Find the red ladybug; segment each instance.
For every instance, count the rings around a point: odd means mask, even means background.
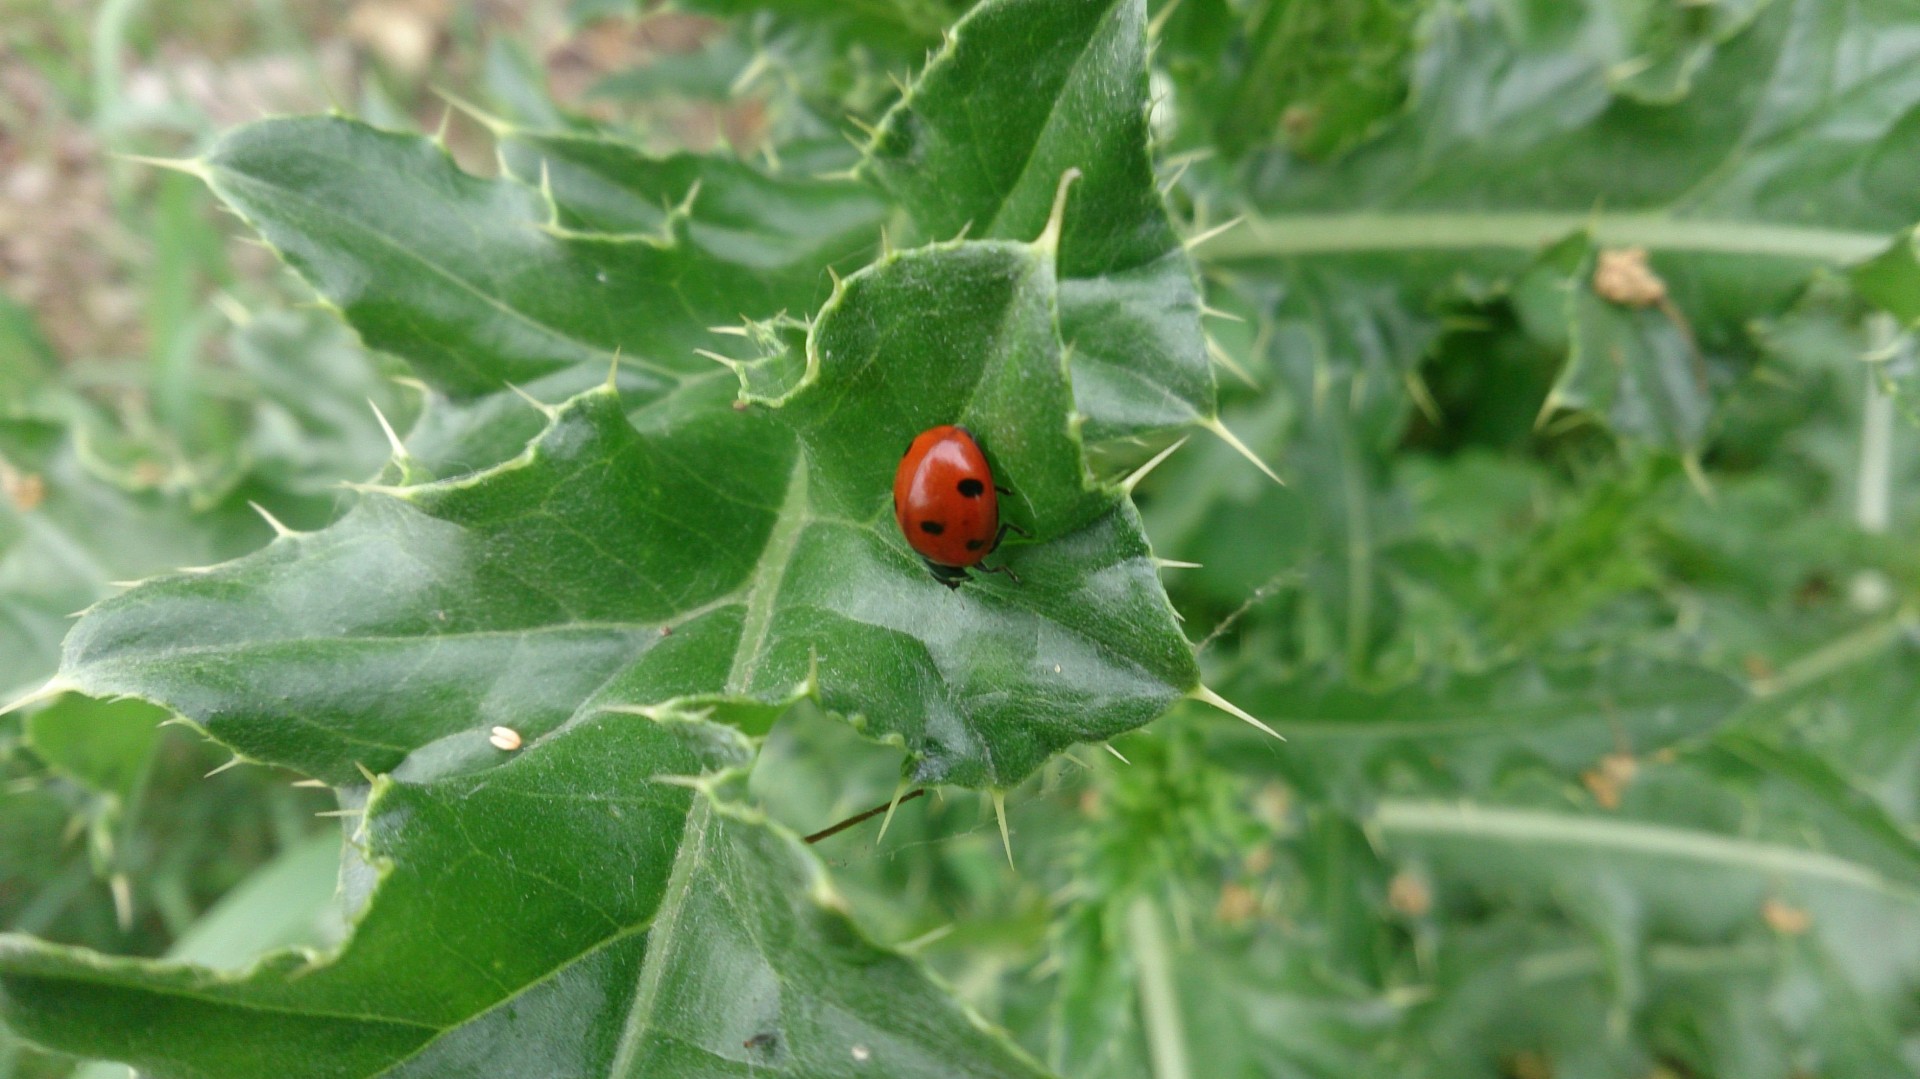
[[[909,545],[922,556],[938,580],[954,589],[968,577],[967,568],[978,566],[983,573],[1003,573],[1018,580],[1006,567],[981,567],[981,560],[996,550],[1007,531],[1026,532],[999,520],[998,495],[1006,490],[995,485],[986,457],[971,433],[963,427],[943,425],[928,429],[914,439],[899,464],[894,483],[895,518]]]

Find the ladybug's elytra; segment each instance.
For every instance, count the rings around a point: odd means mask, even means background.
[[[979,564],[999,546],[1007,531],[1025,532],[999,520],[998,495],[1005,490],[995,485],[986,457],[970,431],[960,426],[942,425],[925,430],[913,440],[897,468],[893,491],[896,521],[910,546],[921,555],[938,579],[952,589],[967,578],[967,568],[978,566],[982,572],[1003,573],[1018,581],[1006,567],[987,567]]]

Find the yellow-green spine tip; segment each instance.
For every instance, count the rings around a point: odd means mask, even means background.
[[[1167,447],[1136,469],[1120,482],[1121,489],[1130,496],[1142,480],[1188,441],[1188,437],[1183,437]]]
[[[248,504],[273,530],[277,538],[287,538],[297,535],[295,531],[288,527],[257,501],[249,500]]]
[[[1270,726],[1202,684],[1198,686],[1189,694],[1192,698],[1209,704],[1253,726],[1280,741],[1287,740]]]
[[[1009,866],[1017,870],[1011,850],[1010,834],[1005,807],[1004,790],[995,789],[990,792],[995,813]]]
[[[883,842],[895,812],[903,796],[909,790],[910,784],[903,778],[898,784],[884,816],[875,841],[875,847],[878,848]]]
[[[1033,243],[1034,249],[1049,254],[1057,253],[1058,243],[1062,232],[1065,212],[1071,187],[1083,175],[1077,167],[1070,167],[1061,175],[1056,187],[1054,199],[1046,225]]]
[[[1239,439],[1218,417],[1214,416],[1204,421],[1201,425],[1215,434],[1277,484],[1286,486],[1285,482],[1274,470]]]

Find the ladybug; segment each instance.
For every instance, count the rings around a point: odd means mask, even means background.
[[[1018,578],[1004,566],[987,568],[980,562],[995,551],[1009,529],[1025,537],[1025,531],[999,520],[998,494],[1011,492],[995,485],[986,457],[972,433],[962,426],[942,425],[926,429],[911,442],[895,473],[893,500],[896,521],[909,545],[920,555],[938,580],[953,589],[968,578],[967,568],[976,566],[984,573],[1003,573],[1017,582]]]

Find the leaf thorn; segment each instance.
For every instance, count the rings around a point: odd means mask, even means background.
[[[210,180],[211,170],[204,161],[198,158],[169,158],[114,152],[111,156],[133,163],[141,164],[173,171],[192,176],[203,181]]]
[[[1130,496],[1141,481],[1189,440],[1183,437],[1167,447],[1136,469],[1121,481],[1120,487],[1123,492]]]
[[[354,760],[353,763],[356,769],[371,786],[376,780],[374,773],[366,766],[358,760]]]
[[[1004,796],[1005,791],[997,789],[991,790],[991,796],[1005,852],[1010,866],[1017,871],[1011,850],[1010,835],[1005,808]]]
[[[1160,185],[1159,190],[1162,197],[1167,197],[1178,184],[1193,163],[1192,158],[1185,158],[1176,162],[1172,174]]]
[[[317,811],[314,816],[322,818],[344,818],[365,816],[365,808]]]
[[[0,716],[4,716],[29,706],[61,695],[78,688],[56,676],[38,689],[30,692],[4,705],[0,705]]]
[[[403,462],[411,461],[411,455],[379,406],[372,398],[368,398],[367,402],[372,410],[389,444],[394,459]]]
[[[1032,245],[1037,250],[1047,254],[1056,254],[1059,240],[1061,235],[1066,207],[1071,187],[1082,175],[1078,167],[1069,167],[1061,176],[1057,184],[1054,200],[1047,223]]]
[[[1261,388],[1259,384],[1240,362],[1231,356],[1209,332],[1203,335],[1207,353],[1212,360],[1228,370],[1249,387],[1257,390]]]
[[[1284,487],[1286,483],[1278,474],[1239,439],[1218,417],[1214,416],[1205,421],[1200,425],[1214,433],[1276,483]]]
[[[490,113],[464,98],[443,87],[435,86],[431,91],[453,107],[488,129],[496,138],[510,135],[516,130],[516,126],[508,120]]]
[[[1158,568],[1201,569],[1203,564],[1195,562],[1175,560],[1156,557],[1152,560]]]
[[[1202,317],[1209,317],[1231,322],[1243,324],[1247,322],[1246,318],[1238,314],[1218,309],[1203,303],[1200,307],[1200,313]]]
[[[236,754],[228,761],[216,767],[204,774],[203,779],[210,778],[246,763],[246,759]]]
[[[330,786],[326,781],[312,778],[292,782],[291,786],[295,788],[302,788],[325,789]]]
[[[724,365],[737,374],[741,370],[742,362],[705,348],[694,348],[694,353],[703,357]]]
[[[349,481],[341,481],[338,486],[362,494],[379,494],[405,500],[412,497],[414,492],[412,487]],[[213,567],[207,567],[193,572],[207,572]]]
[[[1239,707],[1202,684],[1188,694],[1192,698],[1209,704],[1253,726],[1280,741],[1287,741],[1284,737],[1267,724]]]
[[[1156,41],[1170,18],[1180,8],[1182,0],[1173,0],[1150,20],[1147,29],[1147,36],[1149,41]]]
[[[547,211],[547,224],[549,229],[556,230],[562,229],[558,204],[554,196],[551,183],[549,159],[543,156],[540,161],[539,193]]]
[[[1191,251],[1237,226],[1244,222],[1244,216],[1237,216],[1226,221],[1184,241],[1183,245],[1186,250]]]
[[[745,94],[751,86],[762,74],[771,69],[773,61],[770,53],[763,50],[756,52],[746,67],[733,79],[728,88],[729,95],[737,97]]]
[[[904,777],[897,786],[893,797],[888,806],[875,840],[876,849],[883,842],[895,812],[901,802],[903,795],[910,789],[910,784]]]
[[[551,421],[558,417],[558,409],[540,400],[518,385],[510,381],[504,383],[509,389]]]
[[[298,535],[296,531],[288,527],[257,501],[249,500],[248,504],[274,531],[277,538],[289,538]]]
[[[1112,743],[1102,743],[1104,749],[1124,764],[1131,765],[1130,760],[1123,755]]]

